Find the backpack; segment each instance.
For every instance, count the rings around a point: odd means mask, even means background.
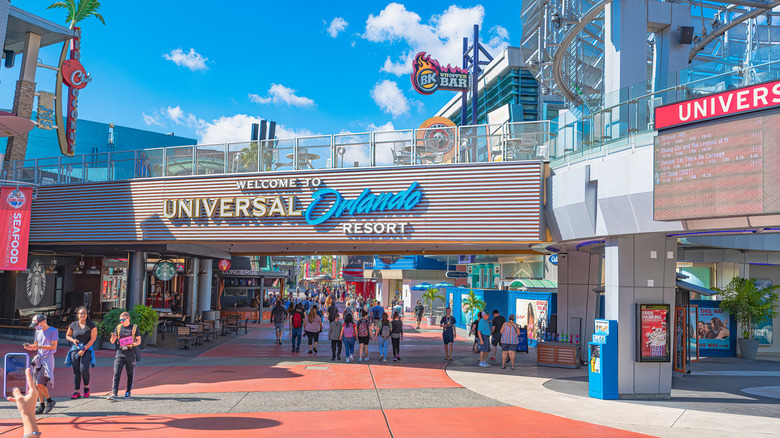
[[[390,325],[388,324],[383,324],[380,331],[380,336],[384,338],[386,338],[390,337],[391,331]]]
[[[358,323],[358,336],[361,337],[365,337],[369,336],[369,333],[368,322],[364,320],[360,320]]]
[[[378,320],[381,319],[382,310],[379,306],[375,306],[372,310],[373,318]]]
[[[302,324],[303,317],[302,317],[300,312],[296,312],[293,314],[292,321],[292,327],[298,329],[296,328],[301,328]]]
[[[350,323],[343,326],[343,335],[345,338],[348,337],[354,337],[355,335],[355,330],[354,323]]]

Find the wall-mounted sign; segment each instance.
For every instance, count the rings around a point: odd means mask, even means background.
[[[458,271],[449,271],[444,275],[448,278],[465,278],[469,276],[466,272]]]
[[[638,362],[669,362],[671,357],[670,350],[670,335],[669,331],[670,321],[670,305],[666,304],[637,304],[637,340],[638,344],[636,349]]]
[[[229,270],[231,266],[231,261],[226,259],[221,259],[218,263],[218,267],[220,271],[225,272]]]
[[[558,254],[553,254],[548,257],[549,262],[554,265],[558,265]]]
[[[780,80],[731,90],[699,98],[662,106],[655,109],[655,127],[659,130],[701,121],[768,108],[780,105]]]
[[[76,130],[78,114],[77,108],[78,102],[79,90],[84,88],[92,79],[80,62],[80,40],[81,32],[79,27],[74,27],[74,36],[70,42],[70,58],[61,63],[58,77],[68,88],[67,111],[67,120],[64,127],[60,116],[56,118],[57,122],[58,135],[62,154],[70,156],[75,154]],[[61,99],[60,84],[56,97],[58,110],[61,104]]]
[[[32,198],[32,188],[4,187],[0,191],[0,270],[23,270],[27,269],[28,242],[30,229],[30,210]]]
[[[176,268],[172,262],[168,260],[162,260],[157,262],[154,266],[153,270],[153,274],[158,280],[163,281],[168,281],[174,278],[176,274]]]
[[[54,93],[43,91],[38,91],[38,103],[36,120],[38,124],[38,129],[51,130],[55,128],[55,118],[54,113],[55,97]]]
[[[438,90],[463,91],[468,91],[469,87],[469,75],[467,71],[461,68],[448,66],[446,67],[441,67],[438,61],[432,58],[424,52],[420,52],[416,56],[413,63],[413,71],[411,75],[411,79],[414,89],[419,93],[428,95],[433,93]]]
[[[36,306],[40,304],[45,293],[46,282],[45,269],[40,259],[35,258],[30,265],[29,271],[26,282],[26,293],[31,305]]]
[[[418,155],[426,155],[436,159],[435,162],[446,162],[452,159],[456,153],[453,147],[456,141],[457,127],[451,120],[443,117],[431,117],[423,122],[416,132],[417,142],[417,151]]]

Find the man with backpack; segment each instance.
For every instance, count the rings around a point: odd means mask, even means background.
[[[368,319],[368,313],[365,309],[360,312],[361,317],[357,323],[357,334],[359,345],[359,357],[358,362],[362,361],[365,353],[365,361],[369,360],[368,346],[371,339],[371,330],[370,323]]]
[[[281,338],[282,333],[284,325],[285,318],[287,313],[285,309],[282,304],[281,300],[277,300],[271,312],[270,320],[274,324],[276,335],[276,341],[278,345],[282,345]]]
[[[291,329],[292,337],[292,352],[300,352],[300,346],[302,338],[302,333],[304,321],[305,316],[303,310],[303,306],[299,303],[298,303],[289,318],[290,320],[289,324]]]
[[[141,344],[141,338],[136,325],[130,323],[130,315],[127,311],[120,314],[120,323],[112,333],[109,342],[113,344],[118,343],[114,363],[112,392],[108,395],[107,399],[113,401],[118,400],[117,394],[121,377],[122,368],[126,367],[127,383],[126,392],[124,398],[129,399],[131,395],[135,365],[137,361],[137,346]]]
[[[374,305],[371,309],[371,317],[375,336],[377,335],[381,325],[382,317],[385,313],[384,309],[378,301],[374,301]]]

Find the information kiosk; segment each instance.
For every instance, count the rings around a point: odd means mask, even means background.
[[[618,367],[617,340],[617,320],[595,320],[595,332],[589,345],[589,395],[594,398],[605,399],[618,399]]]

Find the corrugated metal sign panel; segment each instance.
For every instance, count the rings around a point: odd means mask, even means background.
[[[414,241],[506,241],[531,242],[540,240],[542,162],[520,162],[422,167],[408,167],[286,172],[154,179],[47,186],[40,187],[32,211],[31,242],[232,241],[236,242],[309,241],[346,241],[343,224],[368,223],[405,223],[405,233],[349,234],[350,239],[380,240],[401,238]],[[375,194],[405,190],[416,181],[422,194],[420,202],[409,211],[398,210],[332,218],[318,225],[310,225],[301,217],[260,217],[206,218],[202,205],[200,218],[166,219],[163,213],[164,199],[174,199],[256,197],[297,197],[296,210],[306,210],[316,189],[331,188],[339,191],[344,199],[355,199],[366,187]],[[271,189],[237,189],[237,182],[282,180],[298,179],[296,187]],[[304,178],[321,178],[322,185],[316,188],[302,186]]]

